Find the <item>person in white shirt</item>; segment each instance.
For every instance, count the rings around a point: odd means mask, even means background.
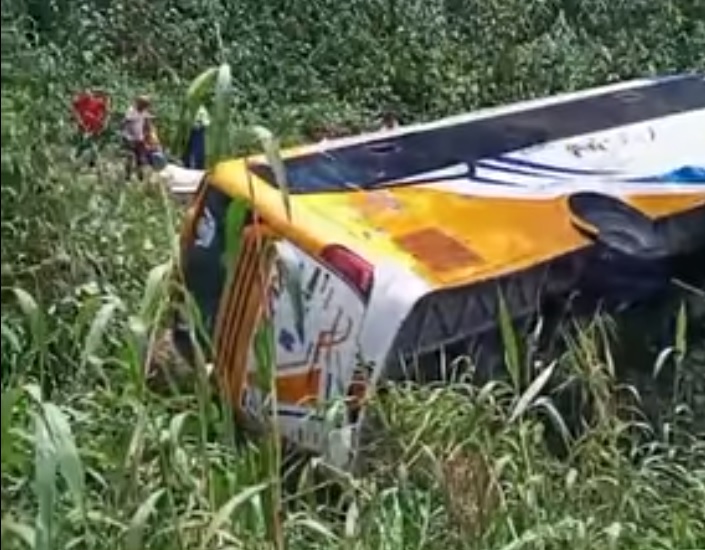
[[[152,122],[152,116],[150,111],[151,103],[150,98],[144,95],[139,95],[134,102],[126,112],[122,122],[121,133],[124,146],[128,154],[126,162],[126,179],[129,181],[135,168],[139,179],[144,179],[144,167],[148,162],[148,154],[146,140],[148,136],[149,126]]]

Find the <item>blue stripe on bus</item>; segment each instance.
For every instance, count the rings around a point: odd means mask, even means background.
[[[511,166],[523,167],[548,172],[553,172],[559,174],[583,176],[615,176],[621,173],[613,170],[603,170],[576,168],[552,165],[529,160],[506,156],[503,155],[496,159],[499,162],[505,163]],[[549,176],[547,173],[542,175]],[[538,175],[542,174],[534,173]]]

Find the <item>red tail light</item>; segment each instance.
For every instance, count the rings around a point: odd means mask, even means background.
[[[363,258],[344,247],[339,245],[329,245],[322,251],[321,256],[324,261],[339,275],[360,292],[365,300],[369,299],[373,284],[374,270],[373,265],[368,262]]]

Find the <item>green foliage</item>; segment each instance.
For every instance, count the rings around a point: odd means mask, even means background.
[[[702,427],[705,361],[699,295],[675,313],[674,336],[656,362],[641,369],[659,379],[670,377],[672,396],[651,432],[624,412],[626,391],[616,381],[615,337],[601,320],[579,328],[566,353],[539,370],[505,312],[501,322],[512,383],[458,384],[442,388],[395,387],[370,405],[385,431],[369,458],[377,468],[356,478],[339,475],[337,493],[321,483],[315,463],[305,462],[297,476],[283,470],[276,431],[262,442],[245,442],[235,450],[231,412],[214,398],[201,370],[187,389],[158,395],[147,390],[144,367],[158,351],[158,333],[168,309],[178,214],[160,191],[123,184],[116,156],[115,124],[135,92],[154,94],[160,134],[178,155],[197,106],[204,103],[212,113],[210,164],[239,150],[263,149],[275,169],[287,210],[292,215],[275,134],[284,142],[297,141],[314,126],[330,124],[354,131],[371,126],[380,109],[392,106],[408,121],[635,76],[705,68],[705,4],[699,0],[544,0],[540,1],[380,0],[260,2],[253,1],[12,0],[2,4],[2,413],[2,545],[7,548],[247,548],[340,549],[531,548],[702,548],[705,544],[705,469]],[[71,94],[86,88],[103,88],[113,100],[111,130],[101,139],[98,166],[91,171],[72,158]],[[565,385],[581,381],[580,403],[591,402],[593,411],[583,433],[572,439],[553,390],[558,379]],[[272,390],[271,333],[265,325],[258,348],[263,384]],[[551,425],[569,445],[568,456],[559,460],[552,451]]]

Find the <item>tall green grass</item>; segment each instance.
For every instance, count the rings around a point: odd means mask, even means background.
[[[293,489],[284,490],[277,457],[275,431],[235,449],[227,443],[228,409],[203,395],[208,385],[193,376],[191,390],[163,395],[146,391],[140,375],[168,298],[166,270],[157,268],[150,277],[142,300],[117,308],[116,296],[107,296],[83,323],[75,323],[74,380],[52,391],[52,400],[32,381],[40,371],[33,362],[3,387],[3,543],[10,548],[371,548],[552,548],[605,546],[615,548],[702,548],[705,527],[702,512],[705,449],[702,437],[641,439],[630,436],[637,423],[621,417],[612,405],[617,396],[610,349],[612,336],[597,322],[583,327],[567,353],[523,387],[511,379],[476,388],[470,381],[439,387],[397,386],[370,403],[384,429],[379,433],[385,443],[370,457],[376,467],[360,477],[338,482],[337,494],[321,491],[326,479],[304,474]],[[569,458],[559,459],[549,450],[539,405],[551,402],[552,394],[541,390],[549,377],[560,372],[580,374],[599,416],[571,446]],[[45,348],[56,329],[53,318],[25,293],[16,293],[23,298],[26,331],[12,350],[16,362],[37,361],[36,349]],[[682,314],[672,344],[685,352],[679,370],[698,367],[687,348]],[[11,343],[19,325],[4,324],[2,348]],[[521,342],[521,336],[505,322],[507,342]],[[509,352],[508,360],[522,361],[521,353]]]

